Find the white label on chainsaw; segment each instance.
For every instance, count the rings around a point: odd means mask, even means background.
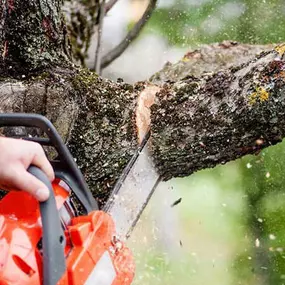
[[[101,258],[96,265],[94,269],[90,275],[85,283],[85,285],[111,285],[115,279],[116,275],[116,274],[112,261],[108,252],[105,252]]]

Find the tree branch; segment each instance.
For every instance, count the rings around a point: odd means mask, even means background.
[[[106,55],[102,58],[102,62],[101,67],[102,69],[105,68],[112,62],[116,59],[125,51],[132,41],[134,41],[137,37],[151,16],[156,6],[157,0],[150,0],[150,2],[147,8],[142,17],[136,24],[134,27],[127,35],[117,47],[116,47]]]
[[[113,7],[118,1],[119,0],[110,0],[106,3],[105,8],[105,14],[107,14]]]
[[[158,170],[165,180],[175,177],[187,176],[200,169],[208,168],[234,160],[246,154],[253,154],[259,152],[263,148],[280,142],[285,135],[285,112],[284,108],[285,102],[285,63],[282,58],[284,46],[272,51],[262,53],[253,60],[240,66],[212,74],[206,74],[198,78],[191,76],[175,83],[166,83],[157,96],[156,104],[152,108],[152,145],[153,157]]]
[[[241,64],[246,63],[254,58],[255,56],[263,51],[268,51],[273,49],[274,45],[271,44],[267,45],[258,45],[242,44],[231,41],[223,41],[223,42],[207,45],[203,45],[198,49],[187,52],[181,60],[175,63],[167,62],[163,68],[163,69],[154,74],[150,79],[151,82],[158,84],[162,84],[166,81],[178,81],[190,75],[197,77],[201,76],[205,73],[217,72],[221,70],[228,69]]]
[[[99,10],[99,21],[97,29],[98,33],[97,41],[97,45],[95,54],[94,69],[96,72],[96,73],[100,75],[101,73],[101,45],[102,35],[103,25],[105,14],[105,0],[102,0]]]

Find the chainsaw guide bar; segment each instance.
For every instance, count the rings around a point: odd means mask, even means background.
[[[106,203],[103,210],[110,214],[115,222],[118,238],[125,239],[129,237],[153,193],[160,181],[160,177],[156,170],[149,151],[150,142],[149,138],[151,133],[148,133],[140,147],[127,166],[115,186],[111,194],[109,199]]]

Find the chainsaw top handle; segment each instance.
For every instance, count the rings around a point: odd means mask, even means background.
[[[33,127],[38,128],[46,134],[48,138],[28,137],[21,137],[23,139],[36,142],[44,146],[51,146],[55,148],[58,154],[58,158],[56,160],[50,161],[54,169],[56,177],[62,179],[72,190],[85,209],[87,213],[98,209],[98,205],[96,201],[89,190],[84,178],[81,172],[77,166],[71,154],[53,125],[46,117],[37,114],[15,113],[11,114],[3,113],[0,116],[0,127]]]
[[[40,209],[43,233],[42,237],[43,255],[43,285],[56,285],[66,271],[66,264],[64,252],[65,244],[65,238],[64,234],[57,209],[55,198],[52,186],[48,178],[43,171],[38,168],[34,166],[29,166],[28,172],[30,173],[45,184],[49,190],[50,195],[48,200],[40,203]]]

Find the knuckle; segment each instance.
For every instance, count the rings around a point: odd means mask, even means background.
[[[33,143],[35,147],[38,151],[42,151],[42,148],[40,144],[35,142],[33,142]]]
[[[33,144],[34,144],[33,148],[36,154],[37,155],[38,155],[42,156],[44,153],[42,146],[39,144],[34,142]]]

